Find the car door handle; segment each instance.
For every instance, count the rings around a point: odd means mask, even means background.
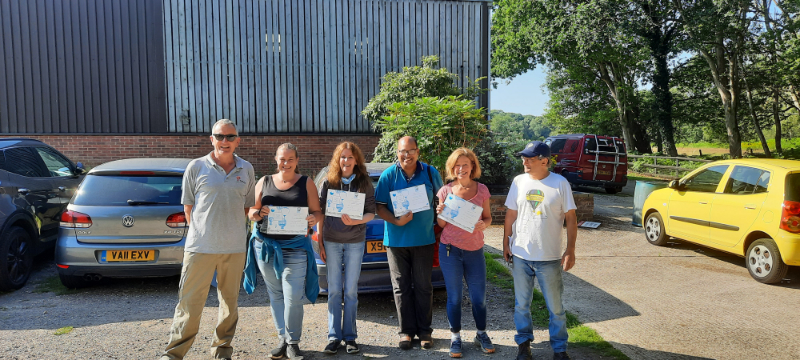
[[[18,191],[19,194],[26,195],[30,192],[30,190],[26,188],[19,188]]]
[[[754,210],[756,209],[756,205],[752,204],[748,204],[744,206],[745,209]]]
[[[66,190],[66,187],[62,186],[59,186],[58,189],[59,190],[63,192]]]
[[[707,202],[702,201],[700,202],[698,203],[704,205],[708,204],[708,202]]]

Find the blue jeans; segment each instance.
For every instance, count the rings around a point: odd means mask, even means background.
[[[281,278],[277,278],[273,266],[274,256],[266,262],[256,258],[257,265],[266,283],[270,301],[270,307],[275,326],[280,337],[285,339],[288,344],[298,344],[302,333],[302,325],[304,312],[302,300],[305,296],[305,280],[307,269],[307,255],[305,249],[283,249],[283,256],[284,268]],[[253,249],[259,254],[263,245],[262,241],[253,241]]]
[[[538,276],[538,281],[549,312],[549,325],[550,343],[554,352],[566,352],[568,337],[565,312],[562,301],[563,288],[561,260],[549,261],[528,261],[514,256],[513,261],[513,275],[515,294],[515,304],[514,321],[516,328],[515,343],[520,344],[528,340],[533,340],[533,325],[530,311],[534,287],[534,278]]]
[[[466,280],[472,308],[472,313],[478,330],[482,331],[486,330],[486,319],[487,315],[486,306],[486,266],[483,249],[472,251],[463,250],[451,245],[449,255],[445,244],[440,243],[439,256],[440,267],[444,277],[447,294],[446,310],[451,332],[456,333],[461,331],[461,318],[462,296],[463,289],[462,278]]]
[[[358,302],[358,282],[361,271],[361,266],[365,248],[365,242],[349,243],[325,242],[324,245],[326,256],[328,283],[328,340],[340,340],[351,341],[357,338],[356,318]],[[342,300],[344,300],[344,310],[342,306]]]

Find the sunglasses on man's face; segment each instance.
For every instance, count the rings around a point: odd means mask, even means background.
[[[239,135],[233,134],[213,134],[214,138],[218,141],[223,141],[221,140],[226,139],[230,142],[234,141],[238,136]]]

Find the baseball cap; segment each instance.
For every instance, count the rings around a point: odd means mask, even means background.
[[[527,144],[525,148],[521,151],[516,153],[515,156],[521,156],[531,158],[539,156],[550,157],[550,149],[548,145],[540,141],[534,141]]]

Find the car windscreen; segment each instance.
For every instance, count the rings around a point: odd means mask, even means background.
[[[785,200],[791,201],[800,202],[800,173],[793,173],[787,175],[786,179],[785,188]]]
[[[99,206],[119,206],[137,204],[153,206],[164,205],[181,205],[181,192],[182,176],[129,176],[107,175],[87,175],[83,181],[72,202],[76,205]]]

